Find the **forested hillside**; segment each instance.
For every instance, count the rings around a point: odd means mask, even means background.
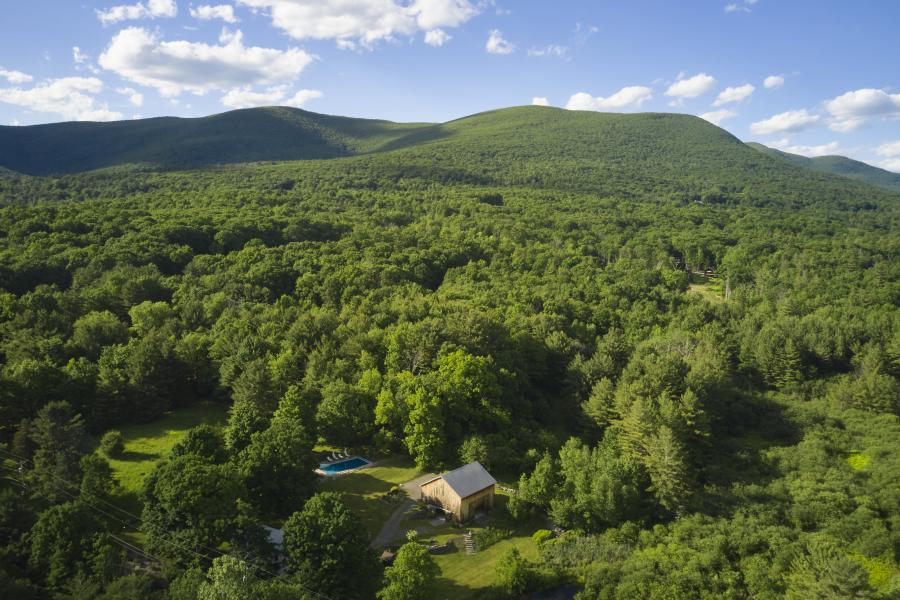
[[[883,196],[866,186],[835,175],[855,175],[844,169],[837,171],[794,160],[799,157],[769,150],[763,154],[707,121],[690,115],[647,113],[631,115],[530,106],[495,110],[441,124],[405,124],[330,116],[284,107],[239,110],[198,119],[161,118],[109,123],[68,123],[21,127],[0,127],[0,166],[23,174],[44,175],[114,167],[134,169],[188,169],[202,166],[244,162],[352,158],[312,167],[313,176],[347,169],[396,178],[415,178],[435,183],[464,183],[486,185],[515,185],[584,191],[606,196],[704,200],[710,202],[865,204]],[[885,179],[875,181],[856,177],[868,183],[893,183]]]
[[[499,510],[513,522],[558,526],[564,533],[536,532],[533,560],[511,551],[499,563],[494,584],[458,597],[511,597],[573,581],[584,587],[579,598],[895,598],[900,591],[900,235],[900,195],[770,158],[699,118],[665,114],[609,115],[535,107],[495,111],[436,126],[371,125],[316,123],[318,160],[166,171],[128,166],[52,177],[0,174],[0,435],[6,480],[0,494],[0,589],[4,597],[331,598],[427,598],[436,567],[415,541],[403,546],[400,564],[383,574],[359,518],[336,495],[318,493],[313,446],[410,457],[422,473],[477,460],[517,490]],[[124,492],[108,461],[123,458],[117,430],[211,403],[229,412],[224,427],[198,426],[157,463],[137,495]],[[59,164],[31,154],[26,171],[41,172],[108,165],[62,148]],[[262,524],[285,524],[285,572],[279,575]],[[117,543],[126,528],[134,551]],[[227,162],[214,143],[208,156]],[[154,163],[149,153],[128,162]]]
[[[756,143],[750,142],[748,145],[768,155],[778,158],[783,158],[806,168],[826,173],[843,176],[892,190],[900,193],[900,174],[875,167],[868,164],[841,156],[829,156],[807,157],[782,151]]]
[[[287,107],[238,110],[202,118],[184,118],[166,117],[104,123],[75,122],[19,127],[0,126],[0,166],[19,172],[36,175],[83,171],[128,164],[167,168],[179,168],[215,164],[260,161],[334,158],[374,150],[426,126],[421,124],[398,124],[385,121],[328,116]]]

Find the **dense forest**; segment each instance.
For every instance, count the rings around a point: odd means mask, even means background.
[[[392,568],[381,568],[356,517],[339,495],[318,492],[314,446],[363,448],[411,456],[419,469],[437,471],[476,459],[517,490],[504,509],[517,522],[543,518],[558,531],[536,534],[539,561],[510,552],[497,568],[499,583],[483,596],[512,597],[574,581],[583,600],[649,598],[900,598],[900,291],[900,195],[763,154],[698,118],[675,115],[606,115],[534,107],[496,111],[441,125],[403,128],[403,143],[358,142],[363,154],[318,160],[214,166],[142,165],[42,177],[0,171],[0,450],[4,478],[0,487],[0,596],[11,598],[419,598],[436,576],[432,559],[413,539],[402,547]],[[224,427],[198,426],[147,477],[139,498],[124,498],[107,460],[123,451],[119,429],[200,403],[216,403],[229,411]],[[261,525],[283,522],[285,562],[280,570]],[[154,559],[155,569],[138,569],[136,556]]]

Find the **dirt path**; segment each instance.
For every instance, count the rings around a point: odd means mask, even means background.
[[[375,549],[383,547],[396,539],[401,537],[406,532],[400,530],[400,526],[407,511],[414,506],[416,502],[420,499],[421,495],[419,486],[424,482],[434,478],[436,474],[425,474],[413,480],[400,485],[406,494],[408,498],[401,503],[388,519],[370,544],[370,547]]]

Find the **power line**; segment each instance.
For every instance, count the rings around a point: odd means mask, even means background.
[[[91,504],[79,495],[75,495],[63,488],[57,488],[63,493],[126,527],[133,525],[134,523],[125,521]],[[181,550],[186,551],[203,560],[210,558],[191,549],[180,545],[163,537],[160,541]],[[33,468],[35,463],[31,460],[17,455],[10,451],[0,447],[0,454],[7,454],[7,459],[23,463],[30,463]],[[141,518],[100,498],[96,499],[132,518],[137,522],[141,522]],[[296,582],[303,590],[325,600],[332,600],[329,596],[307,587],[303,583]],[[76,487],[75,484],[49,472],[50,477],[69,487]],[[202,544],[198,544],[199,547],[222,557],[227,555],[219,550],[210,548]],[[258,565],[254,565],[256,569],[274,578],[278,578],[278,575]],[[0,466],[18,474],[18,471],[4,465]],[[147,554],[152,558],[160,563],[165,564],[162,560]],[[260,582],[264,581],[257,576],[253,575]]]

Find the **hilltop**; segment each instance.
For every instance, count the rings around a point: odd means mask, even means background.
[[[44,175],[85,171],[127,164],[137,164],[157,168],[188,168],[217,164],[280,160],[325,159],[352,155],[375,150],[423,127],[419,124],[401,124],[384,121],[322,115],[285,106],[237,110],[200,118],[165,117],[112,122],[70,122],[20,127],[0,126],[0,166],[30,175]]]
[[[65,123],[23,127],[0,127],[0,166],[29,175],[61,174],[113,168],[179,170],[264,161],[293,162],[306,176],[342,178],[349,170],[376,180],[419,180],[426,184],[464,183],[479,185],[514,185],[587,192],[602,196],[668,199],[679,201],[806,204],[828,202],[876,203],[893,195],[851,179],[814,169],[783,156],[758,151],[724,130],[692,115],[661,113],[620,114],[529,106],[494,110],[443,123],[400,123],[324,115],[286,107],[238,110],[202,118],[159,118],[109,123]]]

